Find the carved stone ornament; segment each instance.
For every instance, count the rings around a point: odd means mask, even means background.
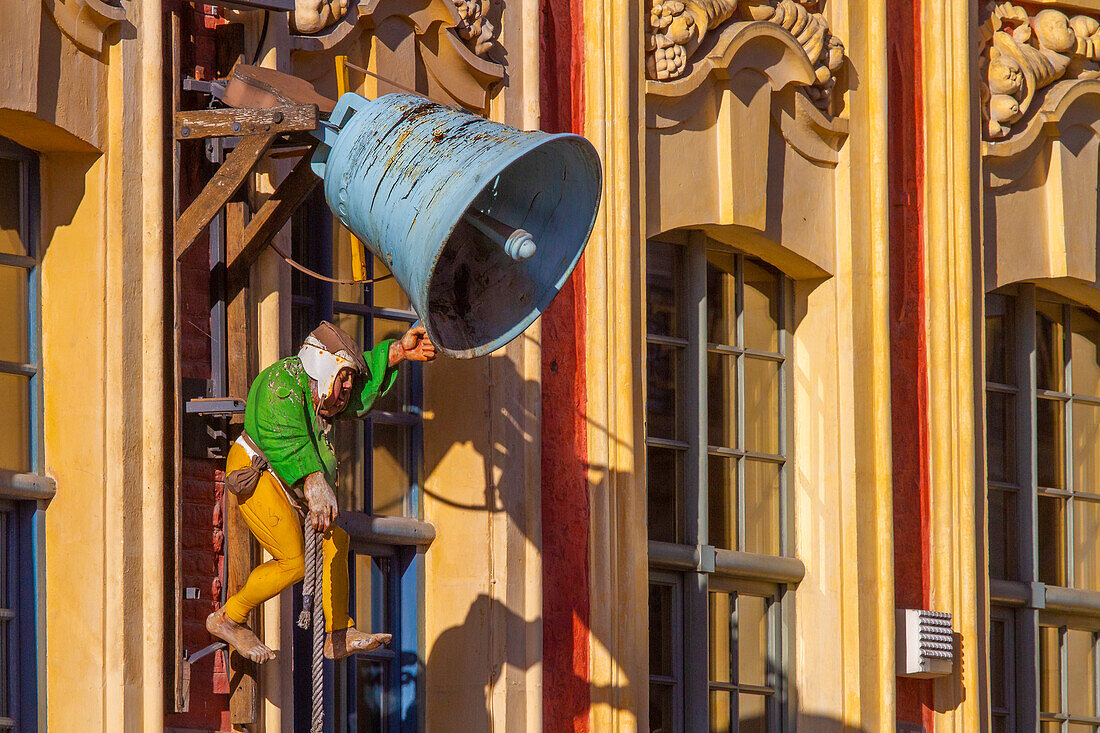
[[[43,0],[44,7],[51,14],[60,30],[76,44],[86,50],[99,55],[105,50],[108,29],[125,18],[125,10],[118,0]]]
[[[792,35],[802,47],[814,68],[815,82],[804,90],[819,109],[828,109],[837,74],[844,61],[844,44],[831,33],[828,22],[820,12],[818,0],[651,0],[647,41],[646,73],[649,80],[672,81],[688,73],[698,51],[708,37],[713,37],[715,31],[732,22],[743,21],[767,22],[779,26]]]
[[[987,4],[984,11],[987,19],[982,26],[981,79],[981,110],[986,123],[986,137],[993,141],[1013,134],[1013,126],[1038,106],[1037,98],[1044,89],[1060,79],[1094,79],[1100,76],[1100,22],[1087,15],[1068,16],[1060,10],[1045,8],[1032,15],[1021,7],[1008,2]]]

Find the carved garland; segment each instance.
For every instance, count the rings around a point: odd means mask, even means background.
[[[712,0],[651,0],[647,46],[646,70],[647,78],[660,81],[674,80],[687,73],[690,61],[707,35],[733,20],[770,22],[781,27],[795,37],[806,53],[815,71],[816,83],[805,91],[818,108],[828,108],[838,72],[843,64],[845,50],[842,42],[831,33],[826,19],[818,10],[818,0]]]
[[[455,29],[462,40],[476,55],[484,57],[491,48],[496,36],[496,28],[488,18],[491,8],[491,0],[452,0],[456,12]],[[349,10],[349,0],[295,0],[295,12],[290,14],[290,26],[292,33],[301,36],[314,36],[332,32],[332,28],[344,20]],[[354,12],[348,26],[353,25],[358,13]],[[234,14],[241,11],[228,11]]]
[[[1070,17],[1058,10],[1046,8],[1031,16],[1021,7],[1006,2],[987,4],[985,11],[988,17],[982,28],[981,79],[981,109],[986,122],[986,134],[989,139],[999,139],[1010,135],[1012,126],[1034,107],[1037,93],[1059,79],[1092,79],[1100,77],[1100,21],[1082,14]]]

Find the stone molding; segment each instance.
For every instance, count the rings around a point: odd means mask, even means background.
[[[1012,136],[1025,126],[1041,104],[1047,88],[1060,81],[1096,79],[1100,76],[1100,21],[1090,15],[1080,14],[1070,16],[1061,10],[1047,7],[1031,14],[1024,8],[1009,2],[985,4],[984,13],[987,17],[981,26],[980,87],[981,110],[985,123],[985,137],[989,140],[998,140]]]
[[[811,71],[811,79],[804,87],[805,94],[822,110],[831,107],[832,92],[845,58],[844,44],[831,32],[828,21],[819,10],[818,0],[706,0],[651,0],[647,33],[646,78],[653,81],[670,83],[683,77],[695,75],[697,66],[705,65],[713,55],[713,49],[705,50],[707,46],[721,44],[711,40],[732,24],[749,21],[771,24],[788,34],[804,52]],[[702,58],[696,59],[702,48]]]
[[[59,29],[79,47],[94,54],[100,54],[105,50],[107,43],[107,34],[111,27],[125,19],[126,11],[118,0],[43,0],[43,5],[54,19]]]

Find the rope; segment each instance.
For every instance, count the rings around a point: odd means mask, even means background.
[[[307,523],[304,528],[305,534],[305,567],[302,596],[302,609],[297,622],[298,626],[303,629],[309,629],[312,622],[312,664],[311,668],[312,688],[312,715],[311,733],[323,733],[323,694],[324,690],[323,675],[323,648],[325,631],[324,627],[323,608],[317,597],[321,589],[323,566],[319,538],[320,534]]]
[[[324,715],[323,704],[323,666],[324,660],[323,655],[324,631],[323,605],[315,600],[313,607],[312,682],[312,722],[311,733],[323,733],[324,729],[323,722]],[[319,547],[315,552],[315,576],[314,580],[315,588],[320,587],[323,564]],[[320,534],[315,532],[311,531],[312,534]],[[315,545],[320,543],[315,541]]]
[[[371,284],[389,279],[393,277],[393,273],[374,278],[357,280],[347,280],[331,278],[308,268],[295,261],[291,256],[286,253],[277,245],[272,241],[270,245],[274,251],[278,254],[292,267],[309,276],[319,280],[333,284],[344,285],[348,285]]]

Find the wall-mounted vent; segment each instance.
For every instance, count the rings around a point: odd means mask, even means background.
[[[912,609],[897,609],[896,614],[896,658],[898,675],[916,678],[925,678],[948,675],[952,673],[955,650],[951,613]]]

